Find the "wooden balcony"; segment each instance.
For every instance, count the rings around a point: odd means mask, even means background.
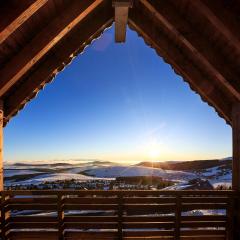
[[[44,239],[48,240],[53,239],[64,239],[68,240],[81,239],[87,240],[98,239],[140,239],[175,239],[188,240],[192,239],[196,240],[203,239],[215,240],[230,239],[238,239],[239,213],[237,208],[240,200],[239,193],[232,191],[72,191],[65,190],[61,191],[5,191],[1,192],[1,233],[2,239]]]

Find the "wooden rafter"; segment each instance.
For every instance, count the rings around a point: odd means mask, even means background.
[[[16,83],[34,64],[38,61],[54,46],[74,28],[78,24],[90,13],[99,5],[104,1],[102,0],[97,0],[93,1],[74,1],[64,12],[64,13],[57,17],[42,31],[21,51],[2,69],[0,71],[1,78],[0,83],[0,97],[4,95],[10,87]]]
[[[210,81],[208,77],[202,73],[202,71],[196,66],[192,64],[192,60],[186,57],[182,57],[183,55],[182,51],[180,50],[178,46],[174,46],[168,38],[157,31],[158,27],[154,25],[153,21],[144,16],[144,21],[141,21],[143,14],[139,12],[134,11],[129,17],[129,22],[130,26],[140,34],[145,40],[150,45],[155,48],[158,53],[169,63],[170,63],[177,72],[179,74],[191,84],[189,85],[202,96],[210,105],[214,106],[220,115],[224,117],[227,122],[231,123],[231,112],[230,101],[228,98],[214,82]],[[153,26],[150,28],[147,26]],[[158,36],[157,38],[154,36]]]
[[[240,84],[238,84],[238,76],[234,76],[234,72],[224,67],[226,62],[222,62],[223,57],[219,56],[219,52],[213,52],[213,48],[208,48],[209,44],[206,39],[200,34],[202,33],[197,34],[192,26],[178,14],[178,12],[173,10],[171,6],[169,1],[164,2],[164,8],[160,5],[157,10],[153,4],[157,2],[154,1],[140,0],[145,7],[156,17],[159,22],[167,31],[175,36],[177,40],[183,44],[191,53],[193,57],[198,63],[203,65],[203,68],[207,70],[212,77],[220,82],[227,89],[240,101]],[[206,44],[201,44],[202,40]],[[186,33],[191,32],[191,35]],[[157,4],[161,3],[160,0]]]
[[[126,33],[128,17],[129,7],[131,7],[131,0],[114,0],[113,2],[113,6],[115,9],[115,40],[118,44],[119,43],[125,42],[126,37]]]
[[[228,44],[231,44],[240,54],[240,42],[235,33],[231,32],[229,28],[225,25],[222,19],[224,18],[220,18],[214,14],[214,13],[210,8],[201,1],[191,1],[191,4],[201,12],[202,16],[203,16],[208,19],[209,23],[213,25],[221,34],[225,36],[225,37],[228,41]],[[237,33],[238,31],[237,35],[239,35],[239,25],[237,30],[236,28]]]
[[[26,21],[33,15],[42,7],[46,4],[48,0],[35,0],[30,6],[25,9],[8,24],[0,33],[0,44],[1,44],[17,29]],[[20,3],[20,4],[24,4],[24,1]]]

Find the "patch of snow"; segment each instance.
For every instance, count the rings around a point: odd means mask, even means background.
[[[227,174],[220,176],[216,176],[208,181],[210,181],[210,182],[214,187],[215,188],[220,185],[222,185],[228,187],[232,186],[232,174],[230,170]]]
[[[219,167],[218,166],[216,167],[208,168],[205,173],[204,171],[202,174],[202,176],[207,177],[215,175],[219,172]]]

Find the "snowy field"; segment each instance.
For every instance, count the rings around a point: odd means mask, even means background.
[[[164,170],[157,168],[144,167],[134,166],[124,167],[126,166],[113,166],[111,167],[107,167],[92,169],[85,171],[88,174],[92,176],[104,178],[126,177],[133,176],[154,176],[161,177],[165,179],[176,181],[187,180],[191,179],[196,178],[196,174],[193,173],[180,171]]]
[[[50,164],[46,163],[42,164],[41,163],[29,164],[25,163],[23,164],[19,163],[15,164],[5,164],[4,168],[5,186],[18,185],[28,185],[32,184],[37,185],[46,182],[51,182],[69,180],[83,181],[100,180],[112,180],[118,177],[153,176],[163,178],[161,179],[177,182],[176,185],[169,187],[169,189],[184,189],[190,180],[195,179],[206,179],[211,183],[213,187],[217,187],[219,185],[223,185],[227,187],[231,186],[231,170],[229,166],[225,166],[226,162],[223,161],[223,166],[221,165],[205,169],[201,169],[197,171],[190,169],[186,171],[166,170],[159,168],[135,165],[122,165],[115,163],[104,161],[96,161],[84,162],[62,163],[55,162]]]

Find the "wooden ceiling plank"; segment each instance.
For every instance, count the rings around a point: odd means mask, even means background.
[[[17,29],[26,21],[32,16],[42,7],[49,1],[47,0],[36,0],[26,9],[22,12],[11,22],[0,32],[0,44],[1,44]]]
[[[82,2],[76,1],[71,1],[72,4],[62,14],[57,17],[42,31],[21,51],[2,69],[0,71],[1,78],[0,81],[0,97],[2,97],[23,75],[38,61],[54,46],[64,37],[79,23],[90,13],[98,6],[104,1],[102,0],[96,0],[94,1],[86,1]],[[83,8],[79,6],[85,6]]]
[[[152,21],[147,20],[147,17],[140,13],[137,13],[135,8],[133,13],[129,16],[129,25],[139,33],[149,45],[153,47],[164,59],[166,61],[173,67],[176,72],[189,82],[191,88],[198,92],[202,98],[215,108],[218,113],[229,123],[231,124],[231,103],[227,96],[222,92],[218,86],[213,84],[213,82],[208,79],[197,67],[192,64],[191,60],[184,57],[182,51],[178,47],[173,44],[167,39],[155,32],[157,28]],[[141,20],[144,19],[144,21]],[[148,27],[151,26],[151,28]]]
[[[178,12],[173,10],[169,4],[169,2],[164,2],[165,9],[160,6],[157,10],[151,3],[155,1],[139,0],[157,19],[164,28],[176,37],[177,41],[181,42],[191,53],[192,57],[200,64],[202,64],[204,69],[208,70],[214,81],[216,79],[221,84],[232,94],[240,101],[240,84],[235,84],[238,79],[237,75],[234,75],[234,71],[230,71],[225,67],[226,63],[220,62],[223,57],[220,57],[218,52],[210,55],[212,51],[211,44],[209,48],[208,47],[207,39],[201,36],[201,34],[197,35],[193,29],[182,17],[178,15]],[[181,32],[177,26],[183,22],[184,30],[183,28]],[[200,41],[205,41],[206,45],[203,47],[200,46]]]
[[[131,6],[131,1],[129,0],[114,0],[113,2],[113,6],[115,9],[115,42],[117,43],[121,43],[125,42],[126,38],[126,33],[128,18],[129,7]]]
[[[14,115],[18,112],[19,106],[24,107],[22,106],[31,99],[30,95],[36,93],[50,80],[59,72],[61,67],[65,66],[66,59],[69,59],[72,54],[76,51],[82,50],[94,39],[100,35],[103,32],[105,28],[109,27],[113,21],[113,16],[105,17],[103,19],[101,12],[99,12],[94,19],[90,18],[86,24],[87,28],[80,28],[76,33],[72,33],[69,37],[60,43],[59,47],[62,53],[57,56],[51,54],[29,77],[25,79],[23,83],[9,96],[5,100],[5,123]],[[58,48],[53,51],[59,53]],[[96,22],[96,17],[98,19]]]
[[[218,17],[221,16],[221,13],[219,13],[220,15],[219,16],[215,15],[213,11],[202,1],[198,0],[199,1],[190,1],[190,4],[196,8],[198,9],[198,10],[201,14],[203,16],[208,20],[210,24],[216,28],[229,42],[238,52],[239,54],[240,52],[240,42],[239,40],[234,33],[235,32],[231,32],[229,28],[224,24],[223,20]],[[236,30],[239,31],[239,29]]]

